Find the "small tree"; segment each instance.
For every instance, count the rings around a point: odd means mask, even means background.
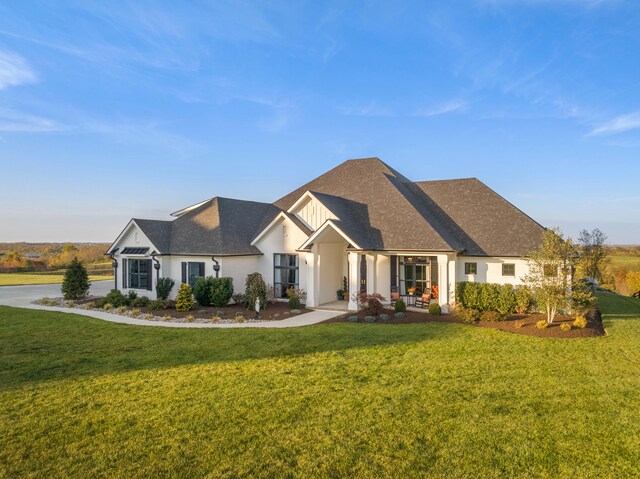
[[[192,289],[187,283],[182,283],[179,290],[176,300],[176,310],[178,311],[185,312],[189,311],[193,308],[194,304],[194,300],[192,294]]]
[[[585,229],[580,232],[578,239],[580,247],[580,265],[583,272],[586,277],[593,278],[601,282],[603,278],[603,265],[606,258],[607,254],[604,244],[607,238],[606,234],[596,228],[590,232]]]
[[[175,284],[175,281],[172,279],[167,277],[163,277],[157,279],[156,289],[157,299],[165,301],[169,296],[171,291]]]
[[[574,265],[576,261],[576,251],[570,237],[565,239],[560,229],[555,228],[546,230],[543,234],[542,243],[538,249],[530,253],[528,258],[529,272],[525,279],[531,286],[533,295],[538,307],[543,309],[547,316],[547,323],[551,325],[558,310],[570,307],[570,281]]]
[[[76,258],[74,258],[69,265],[65,273],[61,289],[65,300],[78,300],[87,296],[90,288],[90,283],[87,271],[84,265]]]
[[[376,316],[384,312],[384,307],[382,303],[386,299],[378,293],[368,294],[366,292],[362,292],[357,295],[357,301],[360,307],[367,315]]]
[[[252,308],[255,306],[256,299],[260,298],[260,309],[265,309],[267,301],[267,287],[265,281],[260,273],[255,272],[248,275],[245,284],[245,300],[247,307]]]

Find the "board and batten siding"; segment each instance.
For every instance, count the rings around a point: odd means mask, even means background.
[[[301,220],[314,230],[318,229],[327,219],[338,219],[335,215],[321,203],[314,199],[310,199],[299,209],[295,213]]]

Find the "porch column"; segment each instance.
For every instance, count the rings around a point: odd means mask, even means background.
[[[315,256],[313,252],[309,252],[304,254],[304,258],[306,262],[307,273],[307,288],[306,307],[317,307],[317,297],[315,293],[316,288],[315,275],[316,268],[315,267]]]
[[[451,255],[449,259],[449,269],[448,278],[449,282],[448,293],[449,293],[448,300],[448,304],[453,305],[456,300],[456,277],[457,259],[456,255]]]
[[[448,255],[444,255],[437,255],[438,273],[438,302],[442,309],[443,314],[444,313],[448,312],[447,306],[449,295],[449,260]]]
[[[360,290],[359,277],[359,262],[360,258],[358,252],[348,252],[348,264],[349,292],[348,309],[354,311],[358,311],[358,305],[355,299]]]
[[[366,264],[367,272],[366,270],[367,290],[367,294],[372,294],[376,292],[376,280],[375,282],[376,277],[375,272],[375,261],[376,259],[375,254],[366,254]]]

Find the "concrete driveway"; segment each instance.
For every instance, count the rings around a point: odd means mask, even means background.
[[[345,313],[342,311],[335,311],[319,310],[277,321],[250,323],[216,324],[212,323],[178,323],[150,321],[127,317],[100,311],[89,311],[78,309],[44,306],[31,303],[43,297],[61,297],[60,285],[56,284],[43,285],[7,286],[0,287],[0,305],[77,314],[117,323],[144,326],[190,328],[281,328],[305,326],[315,324]],[[95,281],[91,283],[90,295],[105,296],[113,287],[113,280],[106,281]]]

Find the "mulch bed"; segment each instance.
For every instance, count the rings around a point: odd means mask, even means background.
[[[469,326],[498,329],[517,334],[548,338],[578,338],[604,336],[606,334],[602,324],[599,311],[591,310],[587,316],[588,323],[586,328],[582,329],[574,327],[568,331],[564,331],[559,327],[563,323],[573,323],[574,317],[559,315],[554,318],[554,323],[543,329],[536,328],[535,323],[540,320],[546,320],[546,316],[542,314],[516,315],[509,316],[506,321],[494,322],[482,321]],[[406,311],[406,317],[401,319],[395,318],[393,310],[387,309],[385,313],[390,315],[392,319],[384,321],[379,318],[374,324],[397,324],[430,323],[437,322],[466,324],[454,314],[431,315],[425,312]],[[358,316],[358,323],[366,323],[364,319],[366,314],[361,311],[357,313],[351,312],[325,321],[322,323],[348,323],[351,316]]]
[[[375,323],[388,324],[400,324],[423,323],[441,322],[456,323],[463,323],[457,316],[449,314],[435,315],[413,311],[405,311],[406,317],[401,319],[395,317],[395,311],[392,309],[385,309],[385,313],[389,315],[391,318],[385,321],[378,319]],[[332,318],[322,322],[322,324],[327,323],[338,323],[349,322],[349,318],[353,316],[358,316],[358,323],[365,323],[364,317],[368,315],[362,311],[356,313],[355,311],[346,313],[343,315]]]
[[[568,331],[563,331],[560,327],[561,324],[566,323],[572,324],[575,318],[564,315],[558,315],[554,318],[554,322],[546,328],[540,330],[536,326],[536,322],[542,320],[546,320],[546,315],[541,314],[517,315],[510,316],[507,321],[497,322],[480,322],[476,324],[479,327],[492,328],[514,333],[539,337],[550,338],[578,338],[602,336],[606,335],[601,319],[599,310],[590,310],[586,317],[587,319],[587,327],[583,329],[574,327]]]
[[[159,317],[169,316],[175,319],[183,319],[191,315],[196,319],[211,319],[213,315],[222,312],[221,318],[226,319],[233,319],[237,313],[242,313],[247,320],[255,318],[255,310],[249,310],[243,306],[230,305],[223,307],[202,307],[195,303],[193,310],[186,312],[181,312],[174,309],[175,302],[171,301],[171,309],[167,309],[153,310],[147,307],[141,308],[128,307],[128,310],[139,309],[142,315],[149,313]],[[288,306],[288,302],[268,302],[267,308],[260,312],[260,320],[267,321],[276,320],[280,320],[306,313],[313,311],[302,306],[301,305],[300,309],[291,311]],[[76,302],[80,305],[95,301],[98,297],[92,297]],[[112,310],[109,312],[113,313],[116,311]]]

